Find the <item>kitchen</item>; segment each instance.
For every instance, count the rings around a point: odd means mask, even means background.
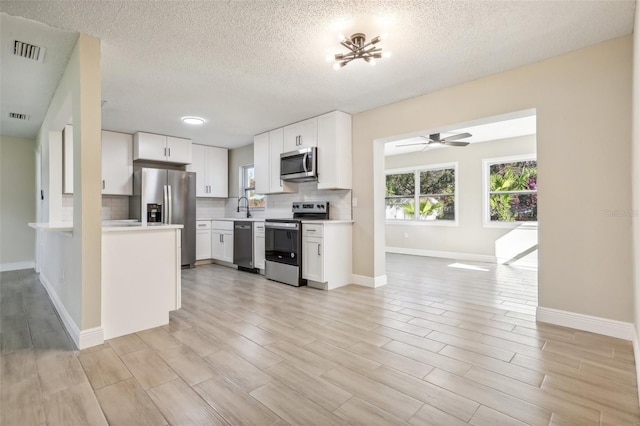
[[[103,273],[102,326],[105,340],[168,323],[168,311],[180,308],[180,284],[179,267],[195,267],[213,262],[248,272],[261,273],[271,280],[295,286],[306,285],[326,291],[351,283],[351,194],[350,190],[351,136],[351,115],[335,111],[257,135],[253,144],[236,150],[193,144],[187,139],[142,132],[133,135],[105,130],[101,131],[103,214]],[[167,258],[166,253],[152,253],[159,248],[157,243],[142,242],[138,249],[144,256],[123,248],[108,250],[114,235],[125,235],[144,229],[154,232],[137,232],[137,238],[147,237],[167,228],[180,228],[179,249],[172,269],[158,272],[151,278],[147,271],[153,268],[154,258]],[[73,125],[66,125],[61,135],[61,144],[50,144],[50,150],[60,149],[62,181],[62,223],[31,224],[42,232],[73,232]],[[133,289],[148,281],[162,284],[169,302],[157,301],[151,305],[161,312],[135,312],[135,308],[158,292],[152,286],[134,296],[111,290],[119,283],[121,287]],[[253,164],[255,190],[243,193],[241,177],[248,164]],[[249,197],[262,197],[264,208],[249,209]],[[54,300],[58,299],[45,271],[42,277]],[[115,324],[124,312],[129,319],[128,324]],[[80,335],[68,320],[73,335]],[[119,298],[128,300],[126,308]]]

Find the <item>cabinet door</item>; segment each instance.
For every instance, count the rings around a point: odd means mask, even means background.
[[[186,167],[186,171],[196,172],[196,197],[205,197],[209,196],[209,185],[206,174],[206,146],[193,144],[192,146],[193,160],[191,164]]]
[[[303,255],[302,268],[303,266],[302,275],[305,280],[306,279],[318,282],[324,282],[323,265],[323,238],[311,237],[305,237],[303,240]]]
[[[318,117],[317,139],[318,143],[317,159],[318,169],[318,189],[351,189],[352,185],[352,134],[351,115],[339,111],[335,111]]]
[[[224,252],[223,231],[219,230],[211,230],[211,259],[224,260]]]
[[[228,197],[228,150],[223,148],[213,147],[207,147],[206,152],[206,175],[208,176],[209,192],[208,196],[224,198]]]
[[[120,133],[108,131],[102,131],[102,193],[110,195],[132,195],[133,157],[133,136],[129,134]]]
[[[254,267],[265,270],[265,230],[263,222],[254,222]]]
[[[223,255],[223,260],[232,263],[233,261],[233,231],[224,231],[222,235],[223,239],[222,245]]]
[[[196,260],[202,260],[211,258],[212,247],[212,243],[211,230],[196,230]]]
[[[284,127],[284,152],[292,151],[306,147],[313,147],[317,146],[317,118],[312,118],[307,120],[306,120]]]
[[[156,161],[166,161],[166,136],[141,132],[139,132],[134,135],[134,160],[140,159]]]
[[[166,137],[167,156],[166,161],[168,162],[182,164],[190,164],[192,161],[192,143],[190,139],[185,139],[173,137],[168,136],[170,137]]]
[[[281,128],[269,132],[269,142],[270,176],[270,193],[278,193],[283,192],[283,184],[280,178],[280,156],[283,152],[283,129]]]
[[[270,192],[270,163],[269,156],[270,152],[269,133],[263,133],[254,137],[254,157],[255,189],[257,194],[266,194]]]

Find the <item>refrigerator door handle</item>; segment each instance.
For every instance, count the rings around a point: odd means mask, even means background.
[[[171,185],[169,185],[167,186],[168,190],[168,212],[169,212],[167,220],[167,224],[169,224],[173,223],[172,214],[172,189]]]
[[[164,212],[162,218],[162,223],[166,224],[167,223],[168,209],[168,187],[167,185],[163,185],[163,204]]]

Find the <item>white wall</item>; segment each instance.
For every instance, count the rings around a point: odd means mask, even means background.
[[[387,250],[407,249],[411,251],[432,251],[474,255],[480,260],[495,261],[495,241],[510,231],[518,225],[514,225],[505,228],[485,227],[483,223],[483,180],[482,159],[537,153],[535,135],[488,142],[471,144],[462,148],[444,148],[385,157],[385,169],[389,170],[409,167],[416,168],[433,164],[457,162],[458,226],[441,225],[433,222],[416,224],[386,223],[385,239]],[[409,238],[403,238],[406,233]]]
[[[355,115],[353,122],[354,162],[353,196],[358,198],[359,206],[354,209],[354,275],[384,279],[384,154],[381,140],[426,129],[438,131],[447,126],[534,108],[537,114],[537,145],[539,181],[539,306],[630,323],[633,319],[631,217],[607,215],[606,209],[631,210],[631,116],[632,36],[625,36],[519,68]]]
[[[0,271],[32,268],[34,264],[35,244],[35,231],[27,226],[27,223],[35,221],[36,214],[35,203],[36,190],[35,177],[35,140],[4,136],[0,136]]]

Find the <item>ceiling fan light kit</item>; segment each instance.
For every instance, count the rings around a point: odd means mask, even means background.
[[[365,34],[361,33],[356,33],[348,38],[343,35],[339,35],[340,44],[350,50],[348,53],[338,53],[334,55],[335,62],[333,66],[334,70],[338,70],[346,65],[350,62],[357,59],[361,59],[373,66],[376,64],[376,59],[386,58],[390,57],[390,52],[386,52],[383,56],[381,47],[376,45],[386,37],[384,34],[373,38],[367,44]]]

